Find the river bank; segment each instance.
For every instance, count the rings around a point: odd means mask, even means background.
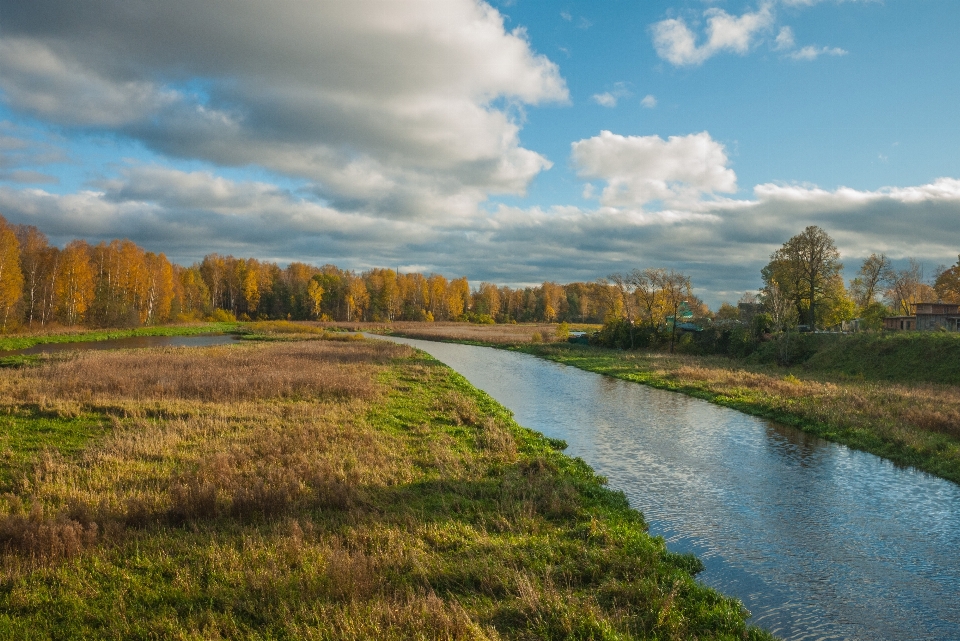
[[[800,366],[789,368],[722,357],[673,354],[642,350],[624,351],[558,342],[508,341],[498,336],[488,341],[482,340],[482,328],[474,328],[469,341],[460,340],[443,329],[433,332],[425,325],[415,329],[399,328],[384,331],[413,338],[454,341],[520,351],[582,369],[658,388],[683,393],[757,416],[772,419],[826,439],[886,458],[897,464],[911,466],[960,484],[960,386],[917,381],[901,383],[849,375],[835,367],[819,369]]]
[[[662,540],[648,535],[642,517],[580,461],[563,456],[556,443],[517,425],[502,407],[437,361],[404,347],[369,341],[254,342],[226,347],[87,353],[34,367],[0,370],[0,421],[3,451],[0,508],[0,637],[456,638],[556,638],[767,639],[769,635],[747,626],[743,607],[696,582],[691,573],[701,567],[694,557],[667,552]]]
[[[563,344],[516,346],[518,350],[583,369],[697,397],[721,405],[790,425],[817,436],[886,458],[898,464],[912,466],[960,484],[960,387],[927,383],[898,384],[890,382],[858,380],[795,368],[787,370],[774,366],[752,365],[720,357],[689,356],[651,352],[626,352]]]

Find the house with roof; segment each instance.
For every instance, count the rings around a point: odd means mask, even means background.
[[[893,316],[884,318],[884,330],[900,330],[933,331],[943,328],[948,331],[960,331],[960,305],[948,303],[936,303],[925,302],[911,304],[913,315],[909,316]]]

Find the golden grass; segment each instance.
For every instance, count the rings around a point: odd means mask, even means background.
[[[694,383],[712,392],[731,395],[744,394],[761,394],[770,399],[776,399],[778,406],[784,409],[801,407],[806,415],[825,422],[853,426],[876,425],[884,432],[901,439],[909,439],[907,427],[929,432],[939,432],[960,439],[960,387],[930,384],[900,384],[851,380],[823,380],[800,371],[789,374],[740,368],[728,361],[717,363],[695,357],[679,358],[661,355],[647,357],[658,375],[680,382]]]
[[[551,342],[557,340],[557,323],[505,324],[487,325],[453,322],[419,322],[400,321],[391,323],[324,323],[328,326],[348,329],[352,331],[379,332],[387,332],[406,337],[430,340],[470,341],[502,345],[511,345],[535,342]]]
[[[274,344],[268,349],[248,345],[205,348],[173,348],[155,352],[149,359],[136,354],[106,351],[81,353],[65,360],[53,360],[38,367],[6,371],[0,374],[0,394],[11,401],[44,405],[69,401],[87,402],[117,400],[190,400],[225,402],[270,398],[371,397],[374,391],[373,370],[397,355],[397,351],[373,340],[356,346],[335,342],[317,341],[308,343]]]

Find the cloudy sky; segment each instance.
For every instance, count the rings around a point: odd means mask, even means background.
[[[851,276],[863,256],[882,251],[897,259],[917,257],[931,274],[937,264],[954,264],[960,251],[960,46],[960,3],[955,0],[594,0],[588,1],[476,0],[0,0],[0,213],[11,222],[37,225],[57,243],[125,237],[187,265],[213,251],[286,263],[294,260],[359,269],[382,265],[509,284],[585,280],[636,267],[671,267],[691,273],[697,290],[712,306],[759,286],[759,270],[779,244],[811,223],[823,226],[836,240]]]

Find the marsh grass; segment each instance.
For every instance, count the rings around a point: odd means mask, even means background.
[[[232,333],[237,327],[237,323],[189,323],[183,324],[152,326],[129,329],[90,329],[74,327],[49,327],[0,336],[0,351],[24,349],[39,344],[81,342],[111,340],[139,336],[184,336],[215,333]]]
[[[925,383],[894,383],[795,368],[787,370],[773,366],[754,365],[720,357],[700,357],[647,352],[623,352],[580,346],[530,346],[524,350],[543,357],[589,370],[669,390],[678,391],[801,428],[822,437],[886,457],[900,464],[910,465],[960,483],[960,386]]]
[[[550,639],[555,638],[761,639],[770,637],[746,626],[743,606],[696,583],[691,574],[702,567],[693,557],[668,553],[661,539],[648,536],[643,519],[581,461],[561,455],[557,443],[517,426],[507,411],[444,366],[405,347],[377,341],[343,342],[311,341],[216,348],[85,354],[32,369],[0,371],[2,410],[21,421],[4,429],[30,431],[32,419],[101,421],[81,446],[31,450],[0,502],[0,638]]]
[[[558,338],[556,323],[538,323],[482,325],[458,322],[400,322],[389,323],[326,323],[325,326],[377,333],[383,332],[405,337],[419,339],[508,346],[530,343],[535,335],[539,335],[541,341],[549,341],[566,340]]]

